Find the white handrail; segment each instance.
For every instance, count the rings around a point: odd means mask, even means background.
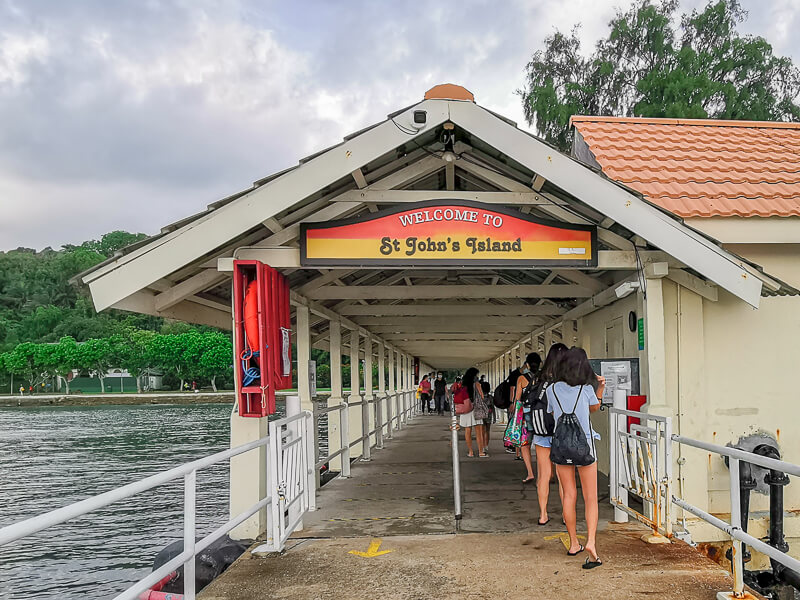
[[[730,537],[734,546],[732,554],[733,597],[742,597],[744,586],[743,579],[744,569],[742,553],[743,542],[791,570],[800,573],[800,561],[759,539],[748,534],[741,522],[740,505],[740,488],[739,471],[740,463],[748,463],[793,476],[800,477],[800,465],[764,456],[736,448],[714,444],[678,435],[671,435],[671,419],[617,408],[610,408],[611,415],[623,415],[646,420],[651,420],[657,423],[654,439],[650,442],[656,447],[663,441],[668,460],[666,477],[658,482],[658,488],[654,502],[659,503],[664,499],[668,504],[673,504],[724,532]],[[728,523],[674,495],[670,492],[671,474],[669,468],[671,464],[670,448],[673,443],[693,447],[729,458],[731,513],[731,522]],[[620,500],[615,497],[616,490],[612,489],[611,503],[626,512],[642,520],[640,515],[625,505],[621,505]],[[619,463],[612,461],[611,477],[612,487],[620,486]],[[620,430],[612,430],[612,436],[628,436],[628,434]],[[669,511],[665,511],[666,523],[670,523]]]
[[[7,544],[45,529],[83,515],[166,483],[195,471],[226,460],[232,457],[268,444],[269,440],[268,436],[255,441],[199,459],[126,485],[22,521],[0,528],[0,546]]]
[[[311,431],[315,437],[318,435],[311,412],[305,412],[271,422],[272,435],[196,460],[40,515],[0,528],[0,546],[7,544],[180,478],[184,477],[184,551],[118,595],[113,600],[134,600],[143,592],[183,565],[185,586],[184,597],[188,600],[194,600],[194,558],[213,543],[263,509],[278,502],[285,508],[294,507],[299,501],[304,510],[315,510],[315,475],[318,467],[340,454],[348,463],[342,475],[349,475],[349,448],[365,439],[365,435],[312,465],[314,450],[306,445],[299,455],[294,449],[301,439],[293,439],[288,425],[305,420],[304,425],[295,427],[301,437],[308,438]],[[292,474],[295,484],[299,485],[298,476],[308,482],[301,493],[305,498],[298,496],[287,502],[279,496],[279,490],[268,488],[268,495],[200,540],[196,542],[195,487],[197,471],[244,453],[265,446],[269,449],[289,450],[294,453],[289,462],[306,473],[306,477],[295,470]],[[367,432],[367,439],[385,426],[390,440],[393,427],[400,430],[416,412],[410,390],[398,390],[374,399],[370,404],[388,401],[386,419],[381,410],[374,429]],[[302,522],[303,510],[290,521],[279,526],[274,519],[272,525],[279,534],[272,537],[280,548],[295,527]],[[363,401],[351,404],[343,403],[316,411],[316,417],[329,412],[339,411],[340,415],[357,405],[368,404]],[[348,419],[342,419],[342,439],[346,439]],[[270,457],[273,468],[277,466],[277,457]],[[276,476],[268,472],[268,479]],[[397,411],[392,405],[397,402]],[[270,513],[275,514],[275,505]]]

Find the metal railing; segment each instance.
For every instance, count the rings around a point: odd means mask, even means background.
[[[611,504],[626,515],[630,515],[668,537],[672,537],[672,517],[670,507],[674,505],[721,530],[729,536],[733,546],[730,557],[733,582],[732,598],[745,598],[744,581],[743,544],[747,545],[794,572],[800,574],[800,562],[779,549],[748,534],[741,520],[741,494],[740,465],[746,463],[800,478],[800,466],[751,452],[701,441],[672,433],[672,423],[670,418],[610,407],[611,442],[610,465]],[[728,459],[731,515],[729,523],[671,493],[672,475],[672,443],[700,449]],[[628,506],[628,493],[642,499],[644,514]],[[629,432],[626,417],[638,418],[643,423],[654,422],[653,426],[632,424]]]
[[[370,460],[371,447],[383,448],[384,439],[392,439],[392,432],[404,428],[417,411],[413,390],[399,390],[393,393],[380,393],[372,398],[351,402],[343,401],[333,406],[315,407],[313,412],[305,411],[269,423],[269,434],[258,440],[202,458],[52,511],[0,528],[0,546],[7,544],[168,483],[182,477],[184,481],[183,551],[166,563],[116,596],[113,600],[134,600],[183,566],[184,599],[195,600],[195,557],[212,544],[261,510],[266,510],[266,543],[257,548],[262,551],[281,551],[288,537],[302,526],[303,515],[316,509],[316,490],[320,487],[319,468],[340,455],[342,462],[341,476],[350,477],[350,450],[361,443],[361,459]],[[196,487],[197,471],[266,446],[266,495],[246,510],[228,521],[200,540],[196,540]],[[319,456],[319,417],[337,411],[340,419],[340,449],[323,457]],[[355,440],[349,441],[350,409],[361,406],[362,435]],[[278,394],[291,397],[299,404],[296,394]]]
[[[744,598],[744,573],[742,543],[746,544],[793,571],[800,573],[800,561],[755,537],[748,534],[742,526],[740,507],[740,462],[748,463],[796,477],[800,477],[800,466],[790,463],[734,448],[721,446],[688,438],[674,434],[671,439],[677,443],[703,450],[729,458],[731,517],[730,524],[673,495],[672,502],[684,510],[707,522],[729,535],[733,545],[731,558],[734,583],[733,598]]]
[[[358,394],[360,401],[350,402],[343,398],[336,404],[329,406],[316,406],[316,402],[313,410],[315,439],[319,438],[319,420],[322,415],[329,414],[328,437],[331,441],[331,426],[330,415],[337,414],[339,434],[337,442],[338,449],[331,452],[329,443],[327,455],[319,456],[319,447],[315,447],[316,457],[315,466],[316,470],[341,456],[341,477],[350,477],[351,450],[361,444],[360,456],[362,460],[371,460],[371,448],[382,448],[385,439],[392,439],[392,433],[407,425],[416,412],[416,404],[413,397],[414,390],[401,390],[394,393],[380,393],[367,400],[364,395]],[[361,435],[350,441],[350,409],[360,407]],[[317,487],[319,487],[319,477],[317,472]],[[370,422],[375,425],[370,428]]]
[[[610,407],[609,411],[611,439],[609,446],[610,482],[610,501],[617,511],[617,521],[624,521],[631,516],[666,537],[672,537],[672,526],[669,509],[671,493],[672,469],[672,446],[667,442],[672,436],[671,422],[669,418]],[[639,498],[642,504],[643,513],[629,507],[629,494]],[[627,426],[628,417],[640,419],[640,423]]]
[[[307,486],[308,478],[303,471],[306,464],[302,458],[311,456],[307,437],[311,414],[305,412],[270,423],[270,435],[255,441],[193,461],[163,472],[49,512],[0,528],[0,545],[7,544],[160,486],[182,477],[184,481],[183,551],[166,563],[116,596],[114,600],[133,600],[182,566],[184,570],[184,597],[188,600],[195,599],[195,557],[217,540],[261,510],[273,504],[267,515],[268,531],[273,540],[285,541],[286,531],[291,532],[298,521],[285,522],[281,511],[290,508],[300,499],[297,509],[302,513],[308,505],[309,491],[313,496],[313,487]],[[271,459],[267,474],[267,495],[242,513],[231,519],[200,540],[196,542],[196,481],[197,471],[265,446]],[[298,513],[289,509],[289,515]],[[274,493],[278,489],[286,492]]]

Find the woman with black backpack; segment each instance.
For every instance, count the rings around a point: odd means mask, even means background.
[[[517,370],[513,371],[509,377],[511,389],[512,406],[517,410],[521,409],[524,411],[530,408],[528,404],[530,396],[531,387],[534,382],[541,364],[541,356],[535,352],[531,352],[527,356],[524,364]],[[526,421],[525,426],[529,431],[525,441],[516,448],[519,457],[521,456],[527,471],[527,477],[521,481],[524,485],[535,481],[532,465],[531,446],[531,432]]]
[[[551,449],[552,439],[555,423],[553,415],[548,412],[547,388],[556,380],[556,368],[562,356],[569,349],[562,343],[555,343],[550,348],[539,376],[531,393],[531,427],[533,431],[533,444],[535,448],[538,478],[537,483],[537,493],[540,511],[540,515],[537,522],[541,527],[549,523],[548,506],[550,486],[553,471],[551,459]],[[560,482],[558,490],[562,493]]]
[[[551,448],[551,459],[556,465],[558,478],[563,488],[563,515],[570,539],[568,555],[575,556],[585,549],[589,555],[583,565],[583,569],[591,569],[602,565],[596,546],[596,534],[598,521],[597,474],[596,453],[594,440],[597,435],[591,427],[590,414],[599,410],[605,386],[605,379],[593,372],[585,351],[578,347],[574,347],[564,353],[557,366],[555,383],[547,388],[548,411],[552,413],[556,423]],[[576,532],[576,515],[577,493],[575,474],[576,466],[581,482],[587,527],[587,541],[585,547],[579,544]]]

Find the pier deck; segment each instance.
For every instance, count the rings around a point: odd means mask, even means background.
[[[658,593],[660,598],[713,599],[716,591],[730,589],[731,582],[725,570],[681,542],[668,545],[647,545],[638,538],[646,531],[634,525],[609,525],[613,512],[601,493],[598,547],[606,565],[588,572],[580,568],[586,554],[567,558],[560,534],[566,531],[560,521],[557,486],[552,484],[550,503],[551,522],[543,528],[536,525],[538,515],[535,485],[523,485],[524,465],[502,450],[502,424],[494,425],[489,459],[466,459],[461,442],[464,516],[457,529],[454,519],[448,418],[428,415],[415,417],[411,425],[386,442],[386,449],[373,452],[373,461],[353,463],[350,479],[337,479],[324,486],[318,495],[318,510],[306,516],[303,530],[294,534],[282,556],[256,557],[248,553],[200,594],[201,600],[352,598],[410,599],[425,598],[615,597],[624,598]],[[353,550],[369,556],[354,555]]]

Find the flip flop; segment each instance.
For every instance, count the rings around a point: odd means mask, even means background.
[[[467,454],[467,457],[472,458],[474,457],[474,454]]]
[[[585,550],[584,546],[582,545],[580,545],[580,549],[574,553],[572,552],[567,551],[567,555],[570,556],[575,556],[579,554]],[[588,562],[588,557],[587,560]]]
[[[543,526],[547,525],[550,521],[549,517],[547,520],[548,521],[543,522],[537,521],[537,523],[539,526]]]
[[[482,458],[488,458],[489,456],[488,454],[484,453],[483,454],[479,454],[479,457]]]
[[[532,478],[527,478],[523,480],[522,481],[523,484],[526,484],[531,483],[535,481],[535,477],[530,477]]]
[[[586,560],[582,567],[584,569],[592,569],[600,566],[603,564],[602,560],[598,557],[593,560],[591,560],[589,556]]]

